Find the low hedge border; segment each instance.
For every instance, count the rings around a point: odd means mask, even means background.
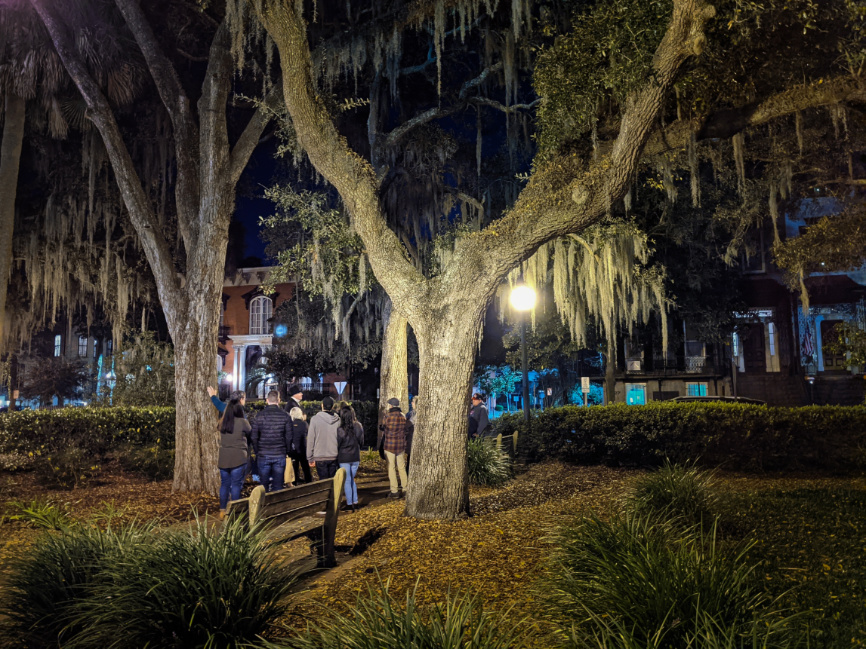
[[[697,461],[700,465],[747,471],[792,470],[852,471],[866,469],[866,407],[815,406],[790,408],[718,403],[655,403],[642,406],[618,405],[586,408],[573,406],[548,409],[533,416],[528,430],[521,413],[501,416],[494,423],[496,433],[510,434],[519,431],[519,453],[531,461],[550,458],[584,464],[606,464],[632,466],[660,465],[666,457],[674,462]]]
[[[0,454],[37,455],[56,453],[71,448],[79,448],[94,457],[103,455],[122,446],[174,448],[175,438],[175,407],[136,407],[105,407],[66,408],[53,410],[29,410],[0,414]],[[369,440],[375,446],[378,410],[375,402],[353,402],[353,406]],[[264,402],[248,402],[245,409],[250,420],[265,406]],[[309,417],[321,409],[321,402],[306,401],[301,404]],[[218,417],[214,410],[214,426]]]

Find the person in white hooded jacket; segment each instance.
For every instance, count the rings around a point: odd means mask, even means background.
[[[326,396],[322,401],[322,411],[313,416],[309,423],[309,428],[307,438],[307,459],[310,466],[315,466],[320,480],[333,478],[339,468],[338,459],[338,431],[340,424],[340,419],[338,415],[332,412],[334,405],[334,400]]]

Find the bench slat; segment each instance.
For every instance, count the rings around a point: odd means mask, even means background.
[[[259,518],[267,518],[277,514],[290,511],[309,505],[315,504],[320,506],[320,509],[324,509],[332,491],[328,490],[323,492],[311,494],[290,500],[275,503],[266,501],[259,512]]]
[[[278,526],[291,521],[309,516],[323,510],[323,503],[312,503],[307,505],[280,513],[276,513],[272,515],[264,515],[260,520],[268,525]],[[310,530],[315,529],[323,525],[323,519],[319,518],[311,519]]]
[[[332,479],[298,487],[291,487],[265,494],[262,501],[263,505],[269,505],[294,500],[311,494],[328,493],[332,487]]]

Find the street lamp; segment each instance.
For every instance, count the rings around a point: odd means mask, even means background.
[[[529,389],[527,360],[526,327],[527,315],[523,313],[521,325],[521,345],[523,384],[523,403],[524,419],[528,423],[530,418],[529,409]],[[510,298],[510,302],[513,308],[519,312],[527,312],[534,307],[536,300],[536,293],[531,287],[524,285],[518,285],[512,291]]]

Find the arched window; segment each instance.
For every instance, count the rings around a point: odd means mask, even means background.
[[[269,320],[272,316],[272,300],[264,296],[256,296],[250,303],[250,335],[265,335],[271,333]]]

